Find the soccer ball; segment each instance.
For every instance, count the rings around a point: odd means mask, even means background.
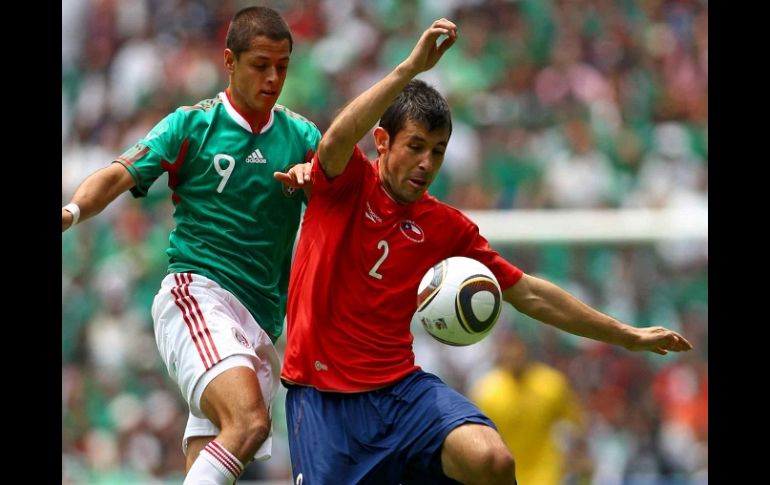
[[[427,332],[437,340],[445,344],[456,346],[466,346],[478,342],[492,330],[500,314],[502,299],[502,292],[494,275],[485,265],[474,259],[463,257],[450,257],[435,265],[426,272],[418,286],[417,311],[415,315]]]

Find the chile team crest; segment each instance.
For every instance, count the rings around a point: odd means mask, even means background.
[[[405,220],[400,223],[399,227],[403,235],[408,239],[414,242],[419,243],[423,242],[425,238],[424,231],[413,221],[409,220]]]

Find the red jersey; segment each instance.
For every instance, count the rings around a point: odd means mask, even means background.
[[[417,306],[417,288],[424,273],[437,262],[452,256],[464,256],[476,259],[488,266],[505,290],[521,279],[522,272],[499,256],[479,233],[476,225],[462,213],[426,193],[419,201],[409,204],[399,204],[386,193],[379,180],[377,163],[369,161],[357,146],[344,172],[336,178],[328,179],[315,159],[312,176],[312,195],[306,211],[290,277],[287,307],[287,339],[282,378],[289,382],[311,386],[324,391],[359,392],[382,387],[397,381],[415,369],[410,323]]]

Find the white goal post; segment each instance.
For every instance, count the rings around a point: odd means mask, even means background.
[[[656,242],[668,240],[708,240],[708,209],[676,209],[582,210],[520,210],[462,211],[478,225],[481,233],[492,245],[553,242],[586,243],[625,243]]]

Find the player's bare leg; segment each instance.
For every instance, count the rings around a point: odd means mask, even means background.
[[[216,440],[243,462],[251,459],[259,447],[269,435],[270,421],[267,405],[263,398],[259,382],[254,370],[244,367],[234,367],[217,376],[207,387],[202,395],[200,406],[205,415],[221,430]]]
[[[187,446],[185,458],[186,458],[186,466],[185,471],[188,473],[192,465],[197,458],[199,454],[208,443],[216,438],[216,436],[202,436],[192,437],[187,440]]]
[[[200,405],[201,410],[221,431],[212,442],[211,437],[196,437],[188,440],[187,463],[188,474],[185,483],[199,483],[203,477],[212,481],[206,483],[232,484],[242,471],[244,464],[251,460],[259,447],[268,438],[270,427],[270,419],[257,377],[253,370],[246,367],[235,367],[224,372],[209,383],[202,395]]]
[[[444,441],[441,457],[443,470],[446,475],[466,485],[484,484],[489,485],[515,485],[515,466],[513,457],[497,431],[488,426],[474,423],[467,423],[452,430]]]

